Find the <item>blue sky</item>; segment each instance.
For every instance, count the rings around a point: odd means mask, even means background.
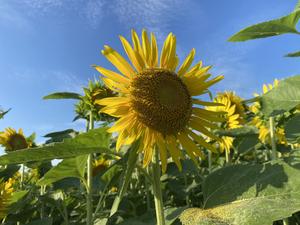
[[[213,1],[209,0],[0,0],[0,106],[13,109],[0,123],[0,131],[6,127],[23,128],[26,135],[36,131],[39,143],[44,139],[40,138],[47,133],[69,128],[84,129],[84,125],[82,121],[71,123],[74,116],[73,107],[74,101],[45,101],[41,98],[50,93],[58,91],[71,91],[80,92],[82,86],[86,85],[88,80],[99,76],[90,65],[96,64],[111,68],[111,66],[100,53],[104,44],[108,44],[118,50],[122,49],[118,38],[119,34],[129,37],[130,29],[135,28],[139,33],[143,27],[156,33],[160,44],[169,31],[177,35],[178,53],[181,60],[194,47],[197,53],[196,60],[202,59],[205,65],[214,65],[213,75],[224,74],[225,80],[215,87],[213,91],[235,90],[237,94],[246,98],[251,97],[253,92],[260,92],[262,84],[272,82],[274,78],[282,78],[299,73],[300,63],[299,58],[283,58],[284,54],[299,50],[300,38],[295,35],[290,35],[241,43],[230,43],[226,41],[232,34],[249,25],[282,16],[292,11],[297,0],[242,0]]]

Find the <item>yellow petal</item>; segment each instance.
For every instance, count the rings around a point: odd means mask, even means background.
[[[141,58],[139,54],[133,49],[129,43],[124,37],[120,36],[120,39],[122,43],[123,47],[125,51],[128,56],[128,57],[131,61],[133,65],[139,73],[141,71],[145,68],[145,64],[144,62]]]
[[[209,121],[202,119],[201,118],[192,116],[190,121],[192,121],[196,123],[201,124],[206,127],[208,127],[212,129],[220,129],[218,128],[220,127],[215,124],[209,122]]]
[[[154,34],[152,32],[151,34],[151,62],[150,67],[152,68],[157,67],[158,61],[158,51],[157,42]]]
[[[158,136],[157,143],[159,150],[161,163],[162,165],[162,169],[163,173],[165,173],[167,168],[167,149],[165,143],[165,142],[161,136],[159,134]]]
[[[130,114],[121,118],[116,122],[115,123],[112,127],[107,130],[107,132],[111,133],[114,132],[122,130],[125,130],[127,127],[131,122],[132,116],[133,118],[132,114]]]
[[[188,124],[190,124],[190,127],[200,132],[210,138],[216,140],[220,141],[220,138],[219,137],[215,135],[211,132],[205,128],[205,127],[200,124],[199,124],[194,121],[192,121]]]
[[[225,106],[221,103],[215,102],[210,102],[202,101],[198,99],[192,99],[192,101],[194,104],[206,106]]]
[[[129,101],[131,100],[127,97],[106,97],[108,98],[99,99],[95,100],[95,103],[99,105],[107,105],[111,106],[112,105],[117,105],[119,104],[131,102]]]
[[[178,71],[178,76],[183,76],[190,67],[194,59],[195,53],[195,49],[193,48],[182,64]]]
[[[132,40],[134,48],[134,49],[140,56],[144,61],[145,65],[146,63],[142,47],[140,43],[139,37],[138,36],[136,32],[134,31],[136,30],[132,30]]]
[[[161,68],[165,68],[171,48],[172,47],[170,47],[173,34],[171,32],[167,37],[165,41],[161,52],[160,61],[160,66]]]
[[[173,160],[181,172],[182,170],[182,166],[180,160],[182,157],[181,153],[179,149],[177,147],[176,139],[172,136],[167,136],[166,138],[168,149]]]
[[[129,79],[128,79],[121,75],[113,71],[109,70],[106,69],[99,66],[94,66],[95,69],[103,75],[108,78],[118,83],[120,83],[124,85],[129,85],[130,83]]]
[[[102,79],[106,87],[115,92],[128,93],[129,91],[128,89],[123,86],[123,85],[113,81],[114,80],[110,80],[112,79],[102,77]]]
[[[108,46],[104,46],[104,50],[102,50],[102,54],[124,75],[129,78],[133,77],[136,73],[129,63],[118,53],[115,50]]]
[[[100,111],[101,113],[105,113],[114,117],[121,117],[127,115],[130,110],[130,105],[129,105],[126,103],[121,103],[123,104],[113,105],[109,105],[105,107],[103,107]]]
[[[215,153],[217,152],[215,148],[210,144],[206,142],[204,138],[199,135],[198,135],[191,131],[192,130],[187,129],[187,133],[198,143],[202,146],[205,147],[205,148],[210,150]]]
[[[192,160],[196,163],[198,162],[196,158],[194,157],[197,156],[203,158],[204,158],[204,154],[202,152],[197,146],[188,136],[185,132],[182,132],[179,136],[178,134],[178,138],[181,144],[188,154]]]
[[[142,33],[142,45],[144,56],[148,66],[151,65],[151,47],[148,36],[146,30],[143,30]]]

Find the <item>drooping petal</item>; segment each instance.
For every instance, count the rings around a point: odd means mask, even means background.
[[[129,79],[113,71],[109,70],[106,69],[99,66],[94,66],[95,69],[103,75],[108,78],[118,83],[125,85],[129,85],[130,81]]]
[[[173,160],[181,172],[182,169],[182,166],[180,160],[182,157],[180,150],[178,149],[175,137],[171,136],[167,136],[166,138],[167,144],[168,149],[171,156]]]

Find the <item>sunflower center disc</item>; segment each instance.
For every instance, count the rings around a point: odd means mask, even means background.
[[[26,140],[22,135],[18,134],[14,134],[13,137],[12,135],[9,141],[9,145],[11,146],[12,150],[17,150],[24,149],[28,147]]]
[[[132,106],[137,113],[139,120],[147,126],[165,135],[175,134],[182,130],[186,125],[191,115],[192,107],[191,97],[185,85],[175,73],[164,69],[148,69],[139,73],[133,80],[131,84]]]

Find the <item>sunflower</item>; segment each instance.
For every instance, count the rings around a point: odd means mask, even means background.
[[[215,107],[205,107],[209,110],[217,112],[226,112],[225,116],[224,114],[225,119],[223,123],[220,123],[220,127],[223,129],[232,129],[241,127],[245,122],[245,108],[243,104],[242,103],[243,99],[238,96],[233,92],[226,92],[222,93],[218,93],[218,95],[214,98],[214,102],[220,104],[219,106]],[[219,146],[221,153],[223,153],[225,149],[228,153],[233,145],[234,138],[233,137],[223,136],[220,141],[218,141]]]
[[[260,102],[256,102],[251,106],[250,107],[250,111],[252,111],[255,115],[252,120],[251,123],[252,124],[259,129],[259,138],[262,143],[266,143],[271,144],[269,122],[264,120],[263,117],[260,112],[261,108],[261,106]],[[285,137],[285,133],[284,128],[280,127],[276,127],[275,130],[275,134],[277,141],[278,145],[279,144],[287,145],[287,141]],[[274,84],[267,84],[269,85],[264,84],[262,89],[262,93],[265,94],[267,93],[278,86],[279,82],[279,80],[275,79],[273,83]],[[261,95],[258,94],[253,94],[257,97]]]
[[[23,133],[23,129],[19,129],[18,133],[17,131],[11,128],[6,128],[4,132],[0,132],[0,143],[5,149],[5,151],[13,151],[23,149],[30,147],[30,143],[27,142],[26,138]]]
[[[5,181],[0,181],[0,220],[4,218],[6,216],[10,200],[13,190],[12,186],[14,181],[10,178],[8,181],[4,182]]]
[[[158,48],[155,35],[151,33],[151,39],[144,29],[140,40],[136,32],[132,30],[132,46],[123,36],[119,37],[131,64],[112,48],[104,45],[103,55],[118,69],[120,73],[105,69],[99,66],[94,67],[103,75],[102,79],[107,87],[120,95],[117,97],[106,98],[97,102],[105,107],[100,111],[120,119],[107,131],[119,133],[116,145],[118,151],[122,145],[128,145],[137,140],[141,140],[140,149],[144,154],[143,165],[147,166],[151,160],[155,148],[157,148],[162,162],[162,170],[166,171],[168,152],[180,170],[182,154],[179,145],[185,149],[190,158],[196,162],[196,158],[204,156],[197,143],[209,149],[213,148],[198,132],[202,133],[211,139],[219,139],[208,129],[216,126],[212,123],[221,120],[219,113],[204,109],[202,106],[213,106],[217,104],[203,101],[194,96],[206,94],[209,87],[223,79],[223,75],[209,80],[211,74],[207,73],[211,66],[203,67],[201,61],[191,67],[195,54],[195,49],[192,50],[178,69],[179,58],[176,54],[176,38],[171,32],[166,38],[159,58]]]
[[[104,157],[100,157],[99,159],[94,160],[93,165],[93,176],[95,176],[100,172],[108,168],[110,164],[110,160],[105,159]]]

